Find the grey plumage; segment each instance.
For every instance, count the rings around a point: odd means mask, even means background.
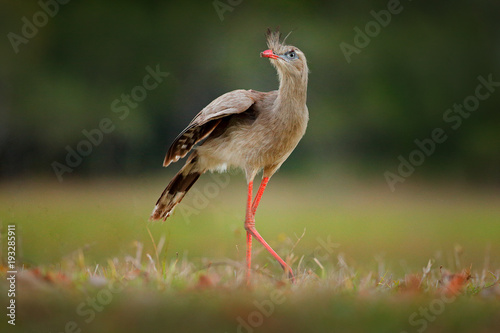
[[[259,171],[263,170],[263,177],[271,177],[293,151],[305,132],[308,120],[308,112],[306,104],[308,69],[305,55],[296,47],[282,44],[279,33],[268,30],[267,43],[274,56],[269,60],[277,70],[280,82],[279,90],[268,92],[262,92],[251,90],[237,90],[224,94],[213,101],[199,113],[174,141],[167,153],[163,164],[166,166],[184,157],[193,149],[185,165],[171,181],[158,200],[151,216],[153,220],[167,218],[201,174],[207,171],[221,171],[229,167],[237,167],[245,170],[247,182],[251,182]]]

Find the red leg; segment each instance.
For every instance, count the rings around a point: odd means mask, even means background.
[[[258,232],[255,227],[255,214],[260,201],[269,179],[269,177],[264,177],[262,181],[257,194],[252,205],[250,202],[252,196],[253,182],[249,182],[249,188],[247,206],[247,210],[245,224],[245,228],[247,232],[247,283],[249,283],[250,273],[251,247],[251,236],[255,237],[266,249],[280,264],[284,270],[288,271],[289,276],[295,281],[292,270],[286,263],[271,247],[263,238]]]
[[[268,183],[269,179],[269,177],[264,177],[261,182],[260,186],[257,193],[252,206],[252,214],[255,218],[255,215],[256,211],[261,199],[265,189]]]
[[[289,277],[291,277],[292,281],[295,282],[295,279],[292,270],[289,266],[271,247],[262,237],[257,231],[254,226],[252,226],[247,229],[247,233],[250,232],[252,236],[256,238],[266,249],[280,264],[285,271],[288,271]]]
[[[246,277],[247,285],[250,284],[251,264],[251,258],[252,238],[252,234],[248,230],[248,226],[253,223],[254,225],[254,220],[251,211],[252,200],[253,186],[253,180],[248,185],[248,195],[246,213],[245,224],[245,228],[247,231],[247,251],[246,256],[247,266],[247,270]]]

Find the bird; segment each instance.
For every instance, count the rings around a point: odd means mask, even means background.
[[[251,276],[252,238],[256,239],[279,263],[290,279],[294,282],[295,278],[291,268],[271,247],[258,232],[255,226],[255,215],[263,194],[270,179],[290,155],[306,132],[309,114],[306,104],[308,77],[309,71],[304,53],[297,47],[285,44],[288,34],[283,40],[279,29],[267,29],[266,36],[268,49],[260,53],[260,57],[267,58],[278,73],[279,89],[268,92],[240,89],[228,92],[215,99],[199,112],[188,125],[175,139],[165,155],[163,166],[166,167],[189,154],[184,165],[172,179],[157,201],[149,220],[166,220],[200,176],[206,172],[223,172],[230,168],[241,168],[246,176],[247,188],[247,198],[244,225],[246,232],[246,282],[250,285]],[[253,186],[254,178],[262,170],[262,179],[256,194],[253,199]]]

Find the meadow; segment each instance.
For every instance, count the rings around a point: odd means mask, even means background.
[[[131,179],[47,180],[34,179],[3,183],[0,189],[0,206],[2,266],[0,277],[0,299],[7,301],[6,225],[16,224],[16,262],[18,266],[16,285],[16,326],[8,325],[4,314],[0,327],[12,332],[348,332],[500,332],[500,195],[492,189],[449,184],[426,184],[415,182],[402,185],[393,194],[383,182],[335,179],[319,173],[308,178],[277,175],[271,180],[256,217],[257,230],[294,269],[297,279],[293,285],[259,244],[254,245],[252,285],[247,287],[244,280],[245,234],[243,227],[245,183],[241,175],[205,177],[194,187],[173,216],[163,223],[147,221],[154,204],[168,180],[168,175]]]

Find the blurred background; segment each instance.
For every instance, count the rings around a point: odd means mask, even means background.
[[[500,82],[500,2],[492,0],[403,1],[384,27],[369,32],[369,43],[359,47],[347,57],[339,46],[343,43],[356,47],[356,27],[363,31],[381,10],[387,10],[388,2],[356,0],[346,2],[302,1],[115,1],[100,0],[76,1],[55,5],[56,1],[0,1],[0,29],[4,36],[0,45],[0,171],[4,221],[23,221],[26,247],[35,263],[56,257],[91,242],[105,258],[110,248],[103,247],[122,232],[112,208],[127,222],[128,236],[149,238],[143,225],[158,195],[178,166],[163,170],[161,164],[170,143],[199,110],[221,94],[236,89],[274,90],[279,86],[274,68],[258,54],[266,49],[265,29],[278,26],[284,34],[293,31],[286,41],[305,52],[310,69],[308,97],[310,120],[307,134],[276,177],[282,183],[269,193],[276,207],[289,208],[282,199],[304,184],[322,183],[322,204],[306,209],[318,222],[322,215],[324,221],[312,229],[312,249],[321,227],[334,218],[331,235],[350,240],[354,229],[370,239],[378,229],[365,228],[375,205],[381,222],[396,204],[383,174],[387,171],[397,174],[401,156],[406,159],[417,147],[413,141],[430,138],[434,128],[443,128],[447,136],[404,183],[398,183],[395,190],[415,188],[416,196],[436,219],[448,223],[439,230],[481,222],[492,228],[499,215],[497,207],[500,181],[500,86],[467,117],[447,123],[443,118],[446,111],[475,93],[479,76]],[[382,249],[397,238],[403,243],[392,243],[387,252],[406,242],[399,237],[408,230],[402,216],[414,218],[415,226],[432,225],[422,206],[398,205],[402,215],[391,216],[401,230],[388,227],[396,235],[389,239],[380,236],[372,248]],[[460,199],[446,201],[444,206],[436,209],[436,197],[444,198],[453,191],[428,197],[428,191],[418,187],[422,181],[438,192],[440,185],[474,188],[475,202],[487,205],[470,207],[469,216],[456,208],[469,202],[470,192],[461,192]],[[230,218],[217,215],[212,220],[234,219],[234,230],[240,229],[244,198],[244,181],[240,174],[234,188],[212,203],[212,207],[228,206],[222,199],[238,192]],[[142,89],[144,76],[158,69],[163,73],[155,89]],[[482,229],[473,242],[486,245],[485,237],[498,237],[498,229]],[[59,241],[56,256],[36,241],[40,237]],[[67,201],[81,180],[90,180],[71,206]],[[107,129],[94,136],[95,143],[88,147],[86,133],[94,133],[101,125]],[[74,166],[68,166],[68,152],[81,150],[87,156],[72,157]],[[440,239],[427,239],[430,249],[425,258],[438,248]],[[295,219],[296,233],[300,236],[306,221]],[[271,229],[279,234],[287,222],[283,219]],[[450,211],[467,219],[461,222],[445,216]],[[21,204],[27,200],[38,209],[32,212]],[[314,198],[317,189],[311,187],[303,192]],[[201,226],[194,217],[186,229]],[[392,204],[377,206],[380,196]],[[177,241],[195,242],[197,238],[187,236]],[[478,258],[484,255],[485,246],[477,247]],[[99,211],[91,224],[85,217]],[[196,253],[195,243],[182,245]],[[422,240],[407,252],[415,253]],[[451,238],[447,248],[452,249],[456,239]],[[33,179],[44,179],[33,188]],[[225,249],[211,255],[228,254]],[[450,126],[461,120],[459,128]],[[128,103],[122,98],[132,96]]]
[[[354,46],[355,26],[365,31],[365,24],[375,20],[369,11],[387,10],[387,1],[356,1],[327,3],[320,1],[233,1],[234,6],[221,0],[216,11],[213,1],[190,2],[138,1],[91,1],[60,4],[57,12],[28,42],[17,44],[18,53],[6,35],[10,32],[22,37],[23,16],[33,23],[33,16],[42,9],[36,1],[2,1],[0,27],[4,34],[0,55],[0,175],[1,179],[37,175],[55,176],[51,163],[57,161],[64,164],[68,145],[74,149],[84,137],[82,131],[98,128],[101,119],[110,118],[116,126],[68,177],[127,175],[158,171],[167,147],[197,112],[217,96],[234,89],[272,90],[278,88],[275,70],[258,53],[266,48],[264,34],[266,28],[279,25],[284,34],[293,31],[288,41],[305,51],[311,69],[308,100],[311,117],[308,133],[282,171],[340,167],[381,177],[386,170],[395,171],[399,155],[406,157],[415,147],[414,140],[428,138],[435,127],[444,127],[449,137],[415,173],[458,181],[481,182],[498,185],[500,181],[500,141],[499,120],[500,92],[494,92],[456,131],[443,121],[445,111],[474,93],[480,75],[500,82],[500,43],[499,2],[490,0],[471,1],[401,2],[401,9],[359,53],[351,53],[349,64],[340,47],[342,41]],[[142,83],[146,66],[157,67],[170,74],[122,119],[111,108],[111,103]]]

